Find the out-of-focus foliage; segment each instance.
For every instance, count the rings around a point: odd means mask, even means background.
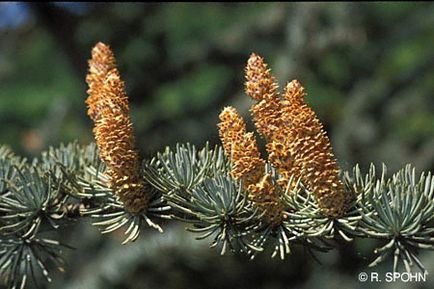
[[[249,101],[242,94],[243,69],[250,52],[256,52],[267,58],[280,80],[298,78],[306,88],[309,102],[328,130],[337,158],[346,170],[358,162],[366,170],[369,162],[385,162],[392,172],[410,162],[419,170],[434,170],[434,5],[430,3],[347,3],[175,4],[126,4],[120,3],[86,4],[70,3],[60,4],[0,3],[0,143],[7,143],[18,152],[33,155],[50,145],[77,139],[85,145],[92,140],[90,121],[85,116],[85,75],[90,49],[98,40],[110,44],[116,54],[131,103],[140,152],[147,156],[177,142],[191,142],[201,146],[207,140],[218,143],[216,125],[219,110],[225,105],[234,105],[248,114]],[[124,247],[102,238],[89,226],[79,225],[63,234],[66,242],[82,249],[70,253],[68,273],[54,281],[52,288],[137,288],[147,287],[176,288],[182,287],[199,288],[286,288],[296,286],[302,288],[321,287],[326,288],[363,286],[356,279],[363,262],[356,260],[373,258],[368,253],[380,244],[365,242],[330,253],[321,258],[323,265],[316,265],[311,258],[297,251],[285,263],[261,257],[250,263],[240,257],[219,257],[215,251],[191,249],[196,244],[189,241],[177,231],[171,235],[156,236],[150,232],[131,247]],[[434,269],[433,254],[425,254],[420,257],[429,271]],[[433,287],[433,277],[423,284],[408,283],[401,286]],[[123,234],[113,233],[112,238],[122,240]],[[128,270],[122,271],[122,264],[128,264]],[[365,288],[379,284],[365,283]]]

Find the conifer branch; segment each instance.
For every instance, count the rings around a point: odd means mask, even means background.
[[[298,81],[291,81],[280,95],[276,81],[262,58],[253,54],[248,61],[246,72],[246,93],[257,102],[251,108],[257,132],[265,138],[268,158],[262,158],[253,132],[247,132],[244,121],[233,107],[225,108],[220,116],[219,131],[223,146],[211,146],[207,143],[201,150],[190,144],[177,144],[175,148],[166,148],[149,160],[139,160],[135,146],[127,98],[111,50],[100,42],[93,50],[87,81],[89,85],[88,112],[95,124],[96,143],[85,146],[74,143],[50,148],[32,161],[16,156],[8,147],[0,146],[0,278],[8,288],[25,288],[29,282],[39,282],[42,276],[48,282],[53,268],[63,271],[62,249],[70,247],[56,240],[57,229],[87,217],[106,234],[122,229],[125,235],[124,244],[136,240],[145,225],[161,231],[162,219],[171,219],[186,223],[189,230],[200,239],[211,239],[210,246],[218,248],[221,254],[232,252],[245,254],[252,258],[261,253],[286,258],[294,246],[301,246],[313,254],[328,251],[338,246],[336,240],[351,242],[358,239],[374,239],[382,241],[382,246],[374,251],[370,267],[390,259],[394,271],[426,270],[418,256],[420,250],[434,250],[434,177],[430,171],[417,176],[410,164],[389,177],[384,164],[380,173],[372,164],[366,174],[356,165],[351,172],[340,172],[328,138],[315,114],[304,101],[305,91]],[[48,237],[46,231],[54,233]]]

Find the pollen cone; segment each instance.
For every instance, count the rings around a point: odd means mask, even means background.
[[[273,183],[270,175],[264,175],[265,169],[265,161],[260,157],[260,153],[253,133],[246,131],[246,126],[243,119],[233,107],[226,107],[220,115],[220,123],[218,124],[220,137],[222,141],[226,156],[230,159],[232,166],[231,174],[234,179],[241,180],[250,200],[260,209],[271,224],[280,224],[283,214],[283,208],[277,194],[275,184]]]
[[[319,206],[324,214],[335,217],[341,216],[345,211],[352,196],[346,191],[342,182],[339,178],[339,168],[334,157],[331,144],[329,139],[314,111],[305,103],[304,98],[306,95],[304,89],[296,79],[287,84],[283,95],[284,99],[284,115],[286,120],[291,124],[287,139],[284,144],[292,158],[292,172],[296,177],[300,177],[309,190],[313,192]]]
[[[110,177],[110,186],[118,197],[124,204],[126,210],[132,213],[138,213],[147,209],[149,198],[145,184],[139,173],[140,166],[138,153],[135,149],[134,145],[135,141],[132,124],[129,114],[129,107],[124,85],[117,70],[114,55],[108,46],[102,43],[98,43],[92,50],[92,57],[89,61],[89,72],[86,78],[89,88],[86,103],[88,106],[88,114],[94,122],[94,128],[93,130],[102,161],[107,165],[107,173]]]

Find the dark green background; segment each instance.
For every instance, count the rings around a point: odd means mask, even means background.
[[[77,140],[84,145],[92,141],[92,123],[87,117],[84,101],[87,97],[85,79],[90,50],[99,40],[109,44],[117,57],[119,68],[129,96],[139,149],[143,157],[150,157],[165,146],[187,141],[201,146],[208,140],[212,143],[219,143],[216,126],[219,111],[226,105],[233,105],[248,119],[251,101],[243,92],[244,66],[252,51],[264,56],[283,87],[286,82],[297,77],[307,89],[309,102],[327,129],[339,162],[346,170],[359,162],[365,169],[369,163],[386,163],[392,173],[409,162],[415,165],[418,171],[434,169],[434,3],[335,3],[175,4],[44,4],[0,3],[0,143],[9,144],[16,152],[32,157],[50,145]],[[195,241],[177,224],[168,224],[163,235],[145,229],[139,241],[126,247],[119,244],[120,235],[102,236],[88,224],[81,223],[69,228],[64,232],[64,241],[78,248],[67,253],[68,271],[54,275],[54,282],[49,288],[345,288],[434,288],[434,277],[430,275],[427,283],[359,283],[356,276],[362,271],[389,272],[391,264],[371,269],[366,266],[372,258],[371,251],[378,244],[370,242],[357,242],[353,245],[342,244],[339,250],[319,256],[322,266],[299,247],[286,261],[270,259],[267,254],[250,263],[242,256],[219,256],[217,251],[208,249],[205,241]],[[434,273],[434,254],[423,255],[427,269]]]

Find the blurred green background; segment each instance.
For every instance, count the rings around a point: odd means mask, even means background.
[[[346,170],[359,162],[364,169],[372,162],[377,164],[386,163],[392,173],[407,163],[411,163],[419,170],[434,170],[434,3],[312,3],[188,4],[55,3],[39,4],[6,2],[0,4],[0,143],[7,143],[18,153],[31,157],[52,145],[77,140],[84,145],[92,141],[92,124],[86,115],[86,70],[91,48],[99,41],[109,44],[114,51],[129,96],[139,148],[143,157],[150,157],[165,146],[187,141],[202,146],[207,140],[214,144],[219,143],[216,126],[219,111],[226,105],[233,105],[248,119],[251,101],[243,92],[244,66],[252,51],[264,56],[283,87],[286,82],[297,77],[307,89],[309,102],[327,129],[339,162]],[[357,242],[319,256],[321,265],[300,247],[285,261],[275,260],[263,255],[250,263],[242,256],[219,256],[217,251],[209,249],[205,241],[196,241],[178,224],[168,224],[163,236],[151,231],[144,231],[139,241],[131,245],[121,247],[118,235],[102,236],[88,224],[81,223],[70,227],[62,233],[64,241],[78,248],[67,252],[67,272],[55,275],[51,288],[336,288],[434,288],[434,253],[424,253],[425,266],[432,272],[426,283],[359,283],[356,276],[362,271],[389,271],[391,264],[373,269],[367,268],[375,242]]]

